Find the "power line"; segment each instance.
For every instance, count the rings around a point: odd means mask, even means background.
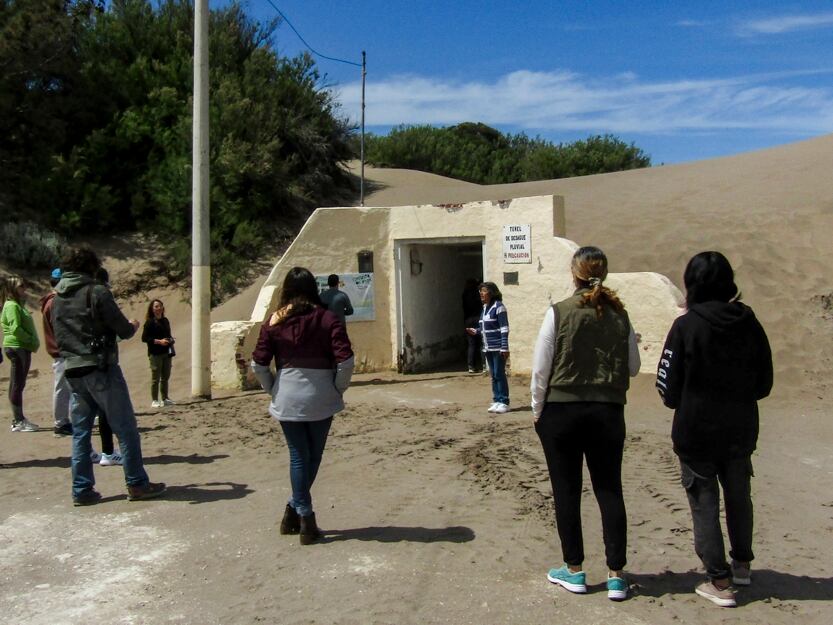
[[[362,64],[325,55],[315,50],[303,37],[290,21],[271,0],[266,0],[272,7],[286,22],[295,33],[304,45],[315,55],[328,60],[339,62],[359,67],[362,67]]]

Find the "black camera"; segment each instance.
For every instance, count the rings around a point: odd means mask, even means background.
[[[96,366],[99,371],[107,371],[109,364],[109,349],[111,342],[106,336],[93,336],[90,341],[90,349],[92,354],[96,356]]]

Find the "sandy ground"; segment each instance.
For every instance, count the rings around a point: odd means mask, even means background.
[[[833,621],[833,451],[830,445],[830,366],[833,361],[833,234],[833,136],[807,142],[727,159],[586,178],[486,188],[413,172],[371,170],[369,203],[385,205],[563,193],[567,201],[568,235],[581,244],[600,244],[609,254],[613,271],[660,270],[679,284],[685,259],[704,248],[724,249],[737,268],[739,285],[769,332],[775,357],[776,381],[773,396],[761,403],[761,436],[755,457],[756,555],[753,586],[740,592],[738,610],[721,609],[692,594],[702,570],[693,551],[689,512],[670,445],[671,412],[661,406],[650,375],[637,377],[629,396],[624,474],[629,521],[629,569],[634,597],[619,605],[607,600],[603,585],[605,571],[597,506],[587,489],[583,509],[590,594],[578,597],[546,582],[546,570],[561,563],[543,454],[532,428],[526,379],[512,378],[513,412],[497,418],[484,412],[490,398],[488,379],[454,370],[406,377],[386,372],[358,375],[347,393],[347,410],[336,418],[314,495],[325,541],[305,548],[276,530],[289,489],[287,456],[279,428],[267,415],[268,396],[255,392],[216,396],[213,401],[190,402],[190,309],[183,293],[162,277],[148,278],[148,291],[120,300],[129,316],[142,318],[149,297],[162,297],[178,341],[171,395],[182,402],[163,411],[150,409],[146,352],[137,337],[121,344],[122,362],[139,418],[147,469],[152,479],[170,484],[166,499],[127,503],[120,467],[97,467],[101,505],[74,509],[70,500],[69,441],[45,432],[22,435],[8,431],[8,407],[0,403],[0,622],[42,624],[97,622],[135,624],[358,623],[749,623],[827,625]],[[150,252],[117,240],[102,250],[116,286],[154,270],[146,259]],[[25,394],[28,417],[44,426],[50,425],[51,359],[40,350]],[[247,318],[259,288],[256,284],[211,313],[214,320]],[[8,366],[0,364],[0,389],[8,384]]]
[[[24,435],[1,431],[0,557],[3,563],[0,608],[5,623],[57,624],[95,621],[115,623],[608,623],[796,623],[827,625],[833,617],[833,501],[829,487],[833,470],[826,406],[819,400],[798,411],[791,402],[764,401],[760,450],[755,459],[756,553],[753,587],[740,592],[738,610],[719,609],[690,592],[701,575],[693,550],[688,509],[669,442],[670,412],[660,406],[649,375],[637,378],[627,410],[628,434],[623,479],[629,515],[629,569],[634,597],[621,605],[608,601],[602,584],[605,572],[597,508],[589,491],[585,493],[584,515],[590,594],[578,597],[545,581],[547,568],[560,564],[548,478],[526,401],[526,379],[511,380],[515,410],[498,418],[484,412],[490,389],[487,378],[455,371],[418,376],[359,374],[347,394],[349,408],[336,419],[314,495],[325,541],[301,548],[296,537],[279,536],[277,525],[288,490],[287,457],[278,428],[266,414],[267,395],[247,393],[139,414],[147,467],[152,479],[167,481],[171,490],[164,500],[127,503],[119,467],[98,467],[96,474],[104,502],[91,508],[73,508],[69,496],[69,441],[46,432]]]

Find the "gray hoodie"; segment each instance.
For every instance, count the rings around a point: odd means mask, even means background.
[[[56,341],[61,357],[66,358],[66,370],[99,365],[98,353],[102,352],[105,364],[118,364],[116,337],[127,339],[135,335],[136,329],[122,313],[109,290],[86,274],[66,272],[55,289],[57,294],[53,303],[53,325]],[[95,342],[105,345],[102,349],[96,350]]]

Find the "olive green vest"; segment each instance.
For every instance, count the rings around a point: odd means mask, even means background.
[[[582,289],[569,298],[554,305],[558,323],[555,334],[555,349],[546,402],[596,401],[626,404],[626,392],[629,387],[629,353],[628,342],[630,323],[626,312],[618,313],[609,307],[605,307],[600,320],[593,306],[581,307],[581,295],[588,290]]]

